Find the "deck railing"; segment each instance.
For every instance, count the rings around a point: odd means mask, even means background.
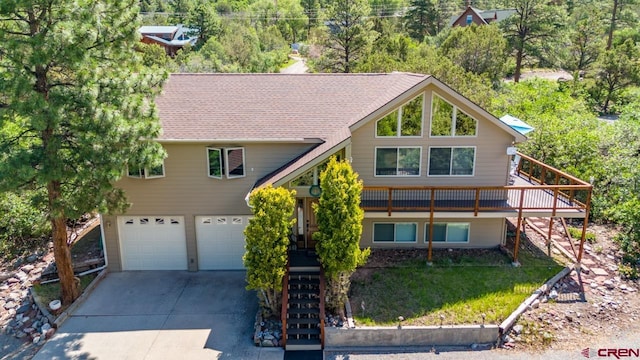
[[[526,181],[521,184],[502,186],[365,186],[362,193],[361,206],[366,211],[386,211],[389,215],[394,211],[463,211],[472,212],[476,215],[483,211],[551,211],[553,217],[558,210],[584,212],[587,208],[592,186],[588,183],[522,154],[518,154],[520,158],[515,175]]]

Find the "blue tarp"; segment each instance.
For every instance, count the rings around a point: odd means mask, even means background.
[[[507,114],[500,118],[500,120],[512,128],[520,133],[520,134],[525,135],[530,132],[534,130],[534,128],[521,120],[517,118]]]

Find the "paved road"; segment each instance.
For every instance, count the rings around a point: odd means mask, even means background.
[[[296,62],[288,67],[280,70],[282,71],[279,72],[286,74],[303,74],[307,72],[308,71],[308,67],[307,67],[304,59],[300,57],[296,57],[292,56],[291,58],[295,60],[296,60]]]

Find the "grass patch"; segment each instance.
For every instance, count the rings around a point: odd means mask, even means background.
[[[33,287],[34,290],[40,299],[43,305],[46,306],[52,301],[60,298],[60,286],[59,281],[55,283],[41,284],[34,284]],[[81,294],[97,276],[97,274],[93,273],[80,277],[80,280]],[[62,311],[68,307],[64,305],[60,311]]]
[[[392,267],[376,269],[365,269],[372,272],[363,279],[358,278],[352,282],[350,298],[355,319],[361,326],[396,325],[398,316],[404,316],[404,325],[440,325],[442,316],[444,325],[482,323],[482,312],[486,315],[485,324],[497,324],[507,317],[534,291],[548,279],[560,271],[562,267],[544,255],[522,251],[520,258],[522,266],[518,267],[511,266],[511,259],[498,250],[487,252],[481,256],[463,255],[447,256],[446,252],[434,258],[433,266],[427,267],[424,261],[409,260]]]

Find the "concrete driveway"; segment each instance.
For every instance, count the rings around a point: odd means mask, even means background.
[[[180,271],[113,272],[108,274],[86,300],[58,330],[55,336],[47,342],[34,358],[38,360],[61,359],[243,359],[280,360],[285,353],[279,348],[259,348],[254,346],[251,339],[257,306],[257,299],[254,292],[245,291],[245,273],[241,271],[184,272]]]

